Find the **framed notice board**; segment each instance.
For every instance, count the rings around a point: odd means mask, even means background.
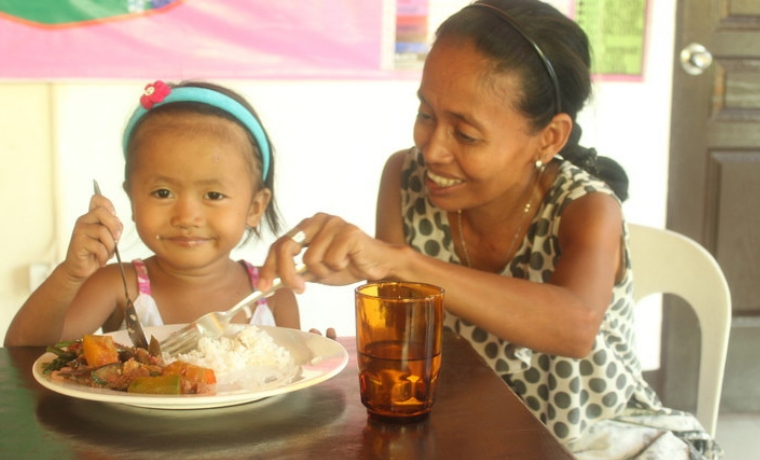
[[[606,76],[616,76],[622,79],[639,79],[643,77],[646,45],[647,9],[648,0],[576,0],[574,13],[576,21],[588,35],[592,49],[592,70],[594,74]]]

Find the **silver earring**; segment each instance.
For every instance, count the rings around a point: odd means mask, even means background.
[[[535,168],[537,171],[541,171],[544,167],[544,163],[543,162],[540,158],[535,161]]]

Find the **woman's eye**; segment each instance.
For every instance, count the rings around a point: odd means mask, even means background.
[[[417,115],[417,119],[421,121],[423,121],[431,119],[431,116],[421,111],[418,111]]]
[[[159,198],[168,198],[171,196],[171,192],[169,190],[165,189],[158,189],[153,192],[153,195]]]
[[[223,199],[224,197],[224,195],[222,193],[218,192],[208,192],[207,194],[207,198],[214,201]]]
[[[456,131],[457,137],[462,141],[468,143],[472,143],[476,142],[476,139],[466,134],[461,131]]]

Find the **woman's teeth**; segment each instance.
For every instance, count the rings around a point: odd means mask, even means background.
[[[447,178],[442,176],[437,175],[431,171],[427,171],[427,177],[432,181],[439,187],[447,187],[459,184],[465,181],[458,179]]]

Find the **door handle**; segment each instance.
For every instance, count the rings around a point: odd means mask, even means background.
[[[683,70],[690,75],[700,75],[712,65],[713,58],[710,52],[703,46],[697,43],[693,43],[683,48],[680,54],[680,60]]]

